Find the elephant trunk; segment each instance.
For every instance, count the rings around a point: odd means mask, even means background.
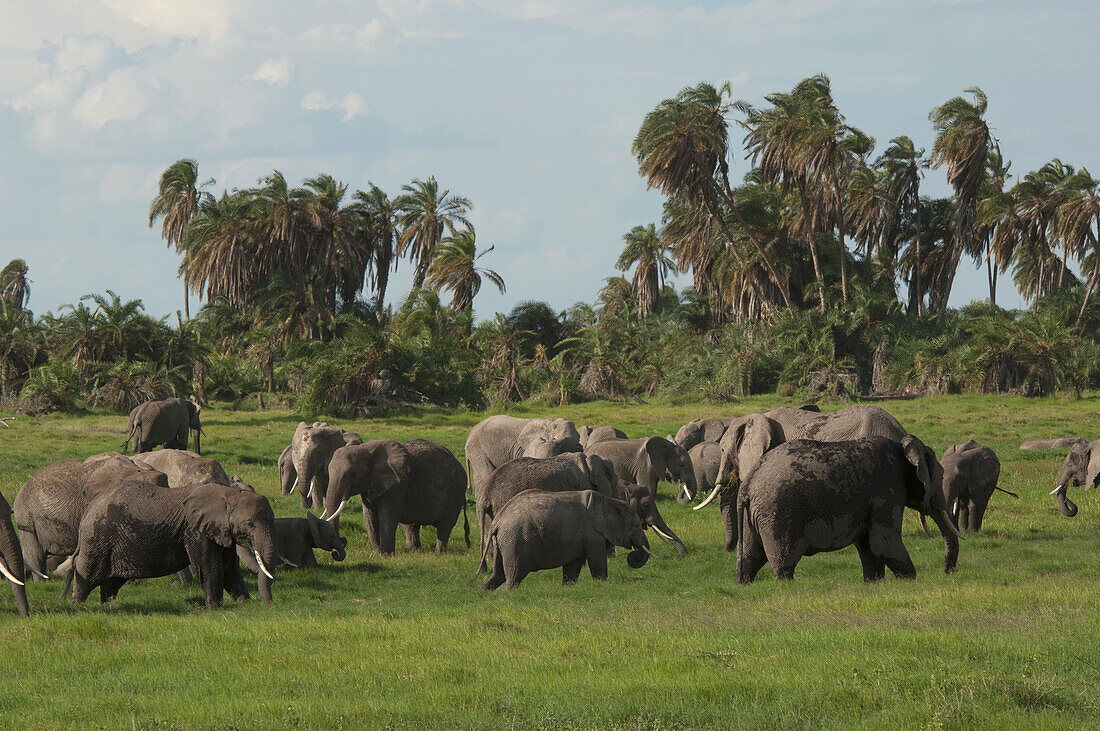
[[[956,567],[959,549],[959,535],[951,517],[946,510],[934,510],[930,514],[940,531],[945,544],[944,567],[945,573],[951,573]]]
[[[632,542],[633,549],[627,556],[627,562],[630,567],[636,569],[640,568],[648,562],[649,557],[653,555],[644,534],[639,532]]]
[[[341,562],[345,559],[347,554],[346,549],[346,539],[342,539],[344,545],[338,547],[331,550],[331,556],[334,561]]]
[[[279,554],[272,527],[260,524],[253,531],[250,536],[252,552],[260,570],[258,574],[258,586],[262,601],[272,603],[271,586],[274,579],[272,574],[274,567],[280,563]]]
[[[684,558],[687,553],[686,548],[682,542],[678,537],[667,525],[664,521],[662,516],[654,509],[653,514],[649,516],[646,522],[659,536],[673,545],[676,549],[678,558]]]
[[[1067,517],[1076,517],[1078,510],[1078,506],[1068,498],[1068,488],[1067,484],[1060,484],[1054,492],[1055,493],[1060,511]]]
[[[10,517],[6,519],[0,519],[0,571],[11,584],[14,598],[19,614],[24,617],[29,616],[29,610],[24,583],[25,579],[25,573],[22,555]]]

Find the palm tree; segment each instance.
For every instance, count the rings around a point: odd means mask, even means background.
[[[646,115],[632,145],[632,151],[639,163],[639,173],[646,179],[648,188],[657,188],[668,197],[682,196],[688,200],[702,202],[716,225],[720,228],[740,266],[747,269],[747,262],[735,244],[736,238],[725,218],[727,212],[733,216],[749,237],[784,304],[791,305],[787,281],[778,272],[765,251],[765,245],[746,223],[736,202],[729,182],[727,125],[725,115],[731,106],[723,100],[729,85],[719,90],[706,82],[693,87],[686,87],[675,97],[665,100]],[[753,285],[761,300],[767,300],[763,287],[754,278]]]
[[[309,255],[307,250],[309,245],[305,207],[308,194],[300,189],[292,189],[280,171],[276,171],[260,180],[260,187],[250,192],[256,204],[254,211],[257,230],[257,259],[268,263],[264,270],[280,269],[296,277],[304,277],[308,273],[302,268]]]
[[[998,249],[995,244],[997,230],[1007,210],[1012,204],[1011,197],[1004,190],[1012,163],[1006,162],[998,149],[990,149],[987,159],[987,173],[981,189],[977,211],[978,234],[977,239],[981,246],[985,257],[991,304],[996,306],[996,294],[997,276],[999,272]]]
[[[1082,263],[1081,272],[1087,276],[1087,283],[1082,304],[1075,321],[1075,327],[1079,327],[1089,300],[1096,289],[1100,275],[1100,194],[1097,189],[1100,183],[1089,175],[1090,183],[1084,190],[1073,195],[1061,206],[1060,214],[1059,234],[1069,250],[1073,251]],[[1087,175],[1087,170],[1081,170]]]
[[[974,101],[970,102],[960,95],[931,110],[929,115],[937,134],[932,148],[931,167],[947,166],[948,180],[955,193],[956,205],[953,255],[958,257],[965,251],[972,251],[979,248],[977,208],[987,170],[988,154],[997,145],[983,116],[987,110],[988,98],[979,87],[970,87],[964,91],[973,96]],[[955,257],[953,268],[948,261],[952,274],[959,261]],[[946,308],[946,296],[942,304]],[[950,280],[946,286],[950,291]]]
[[[458,223],[472,231],[473,227],[467,217],[472,205],[465,197],[451,194],[449,190],[440,191],[438,183],[433,176],[424,181],[416,179],[401,188],[405,192],[394,200],[393,205],[397,211],[402,231],[399,241],[398,255],[403,256],[408,255],[415,260],[416,269],[413,281],[413,289],[418,289],[423,285],[436,248],[441,242],[446,231],[454,237]]]
[[[198,163],[191,159],[180,159],[171,165],[162,173],[157,194],[151,202],[149,216],[149,226],[152,227],[158,218],[162,220],[162,237],[169,248],[175,247],[179,252],[188,225],[199,209],[204,197],[209,197],[209,193],[205,193],[200,189],[214,183],[213,178],[199,185]],[[185,316],[189,319],[189,304],[188,289],[185,284]]]
[[[462,312],[472,309],[473,300],[480,290],[483,279],[487,279],[497,287],[502,295],[506,290],[505,283],[499,274],[492,270],[477,267],[477,262],[496,248],[491,246],[479,254],[476,253],[475,234],[472,229],[465,229],[443,239],[435,254],[427,273],[427,285],[441,291],[449,289],[452,293],[451,307],[457,311]]]
[[[337,309],[337,296],[345,303],[353,301],[364,285],[366,274],[372,262],[371,242],[355,205],[343,206],[342,202],[347,190],[347,185],[336,181],[331,175],[322,174],[304,181],[304,188],[296,191],[303,203],[303,216],[309,231],[310,243],[310,264],[306,269],[312,274],[314,286],[321,291],[313,293],[326,304],[334,315]]]
[[[24,259],[12,259],[0,273],[0,298],[10,307],[16,310],[24,309],[30,294],[30,281],[27,277],[29,269]]]
[[[398,243],[401,237],[398,222],[398,211],[394,204],[383,191],[371,182],[368,192],[357,191],[354,197],[373,242],[373,259],[374,263],[373,284],[375,291],[375,309],[377,313],[382,311],[390,270],[396,271]]]
[[[4,298],[0,297],[0,402],[6,401],[8,394],[8,386],[13,377],[33,364],[35,354],[37,350],[38,328],[27,310],[15,306]]]
[[[659,237],[654,223],[633,227],[623,238],[626,245],[616,263],[616,268],[624,272],[636,265],[631,287],[638,301],[638,314],[640,319],[646,319],[656,308],[658,294],[667,274],[675,266],[668,254],[668,247]]]
[[[891,140],[890,144],[875,163],[882,170],[886,186],[887,222],[882,231],[883,241],[879,244],[890,247],[895,259],[899,251],[900,243],[899,238],[904,220],[911,220],[916,226],[913,235],[915,261],[921,262],[920,242],[921,236],[919,228],[920,218],[917,214],[920,203],[919,185],[923,174],[921,170],[929,165],[924,156],[924,149],[917,150],[911,138],[903,135]],[[921,267],[916,265],[911,276],[916,278],[913,286],[917,292],[922,292]],[[918,297],[915,302],[915,314],[919,316],[922,298]]]
[[[204,199],[194,220],[188,227],[182,243],[183,256],[180,271],[189,290],[200,294],[209,302],[213,302],[219,295],[227,298],[234,307],[243,310],[251,287],[269,274],[269,267],[257,254],[258,242],[262,237],[256,222],[257,202],[249,192],[235,191],[217,198]]]

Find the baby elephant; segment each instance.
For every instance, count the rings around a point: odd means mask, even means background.
[[[275,541],[281,563],[293,568],[316,567],[318,564],[313,553],[314,549],[330,551],[333,560],[340,562],[346,558],[347,539],[339,535],[335,526],[307,512],[306,518],[276,518],[274,522]],[[246,547],[238,546],[237,551],[241,563],[253,573],[260,574],[260,569],[251,552]]]
[[[1014,497],[1018,496],[997,486],[1000,470],[999,460],[993,450],[972,440],[962,444],[954,445],[948,449],[941,461],[944,472],[942,488],[948,508],[956,520],[956,525],[963,530],[980,531],[985,511],[994,491],[999,489]]]
[[[496,547],[493,573],[483,588],[493,590],[504,584],[507,589],[515,587],[532,571],[563,567],[563,584],[575,583],[586,560],[593,579],[607,579],[607,549],[612,545],[633,549],[626,558],[629,566],[640,569],[652,554],[637,514],[627,503],[590,490],[566,492],[550,492],[527,490],[514,497],[498,512],[486,544],[486,552],[491,544]]]

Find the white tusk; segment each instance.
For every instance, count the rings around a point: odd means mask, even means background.
[[[642,550],[651,557],[655,559],[658,557],[647,547],[642,546]]]
[[[0,573],[12,583],[20,586],[24,586],[24,582],[16,578],[10,571],[4,562],[0,559]]]
[[[671,541],[675,541],[671,536],[666,534],[662,531],[655,525],[650,527],[652,527],[656,533],[666,540]]]
[[[325,520],[331,522],[335,520],[340,514],[343,510],[346,504],[347,500],[345,498],[339,505],[334,513]]]
[[[327,520],[327,514],[328,510],[326,507],[325,509],[321,515],[319,520]]]
[[[1047,494],[1052,495],[1053,495],[1063,488],[1063,486],[1059,485],[1054,490]]]
[[[308,498],[306,499],[311,499],[313,495],[314,489],[315,481],[311,481],[309,486],[309,490],[306,496]]]
[[[703,502],[698,505],[693,507],[693,510],[698,510],[703,508],[710,504],[717,495],[722,484],[718,483],[707,498]]]
[[[258,551],[259,550],[254,549],[254,555],[257,561],[259,567],[265,576],[270,579],[274,580],[274,577],[266,567],[263,560]]]
[[[288,494],[293,494],[295,489],[299,486],[299,476],[296,475],[294,483],[292,485]]]
[[[298,564],[294,563],[281,554],[279,556],[280,561],[290,566],[295,568],[299,568]]]
[[[35,575],[44,580],[49,580],[49,577],[28,564],[27,566],[31,571]]]

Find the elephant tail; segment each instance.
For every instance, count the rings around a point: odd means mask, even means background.
[[[994,489],[1003,492],[1010,495],[1015,498],[1019,498],[1018,494],[1015,493],[1004,489],[998,486],[995,486]]]
[[[470,583],[474,583],[483,571],[487,571],[487,567],[485,560],[491,545],[496,537],[496,531],[494,527],[490,532],[487,538],[483,539],[483,546],[476,573]]]
[[[65,581],[59,603],[64,604],[67,597],[70,593],[75,573],[76,554],[72,554],[66,561],[69,565],[67,570],[65,572]]]
[[[467,477],[467,494],[474,495],[474,487],[472,479],[472,471],[470,462],[468,457],[466,457],[465,462]]]
[[[138,425],[136,421],[129,424],[129,432],[126,439],[121,445],[123,454],[127,454],[132,441],[138,430]],[[136,451],[136,445],[135,447],[135,453]]]
[[[462,498],[464,526],[464,533],[465,543],[467,548],[471,548],[470,533],[470,526],[467,514],[467,501],[464,495]]]

